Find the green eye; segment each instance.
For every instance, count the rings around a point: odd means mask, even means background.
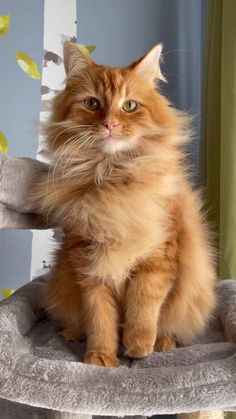
[[[87,108],[88,109],[92,111],[94,111],[98,109],[100,105],[99,101],[95,98],[90,97],[90,98],[85,99],[84,103]]]
[[[124,102],[122,106],[122,109],[127,112],[132,112],[136,110],[137,108],[137,102],[134,100],[128,100]]]

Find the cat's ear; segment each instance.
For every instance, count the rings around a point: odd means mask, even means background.
[[[86,70],[86,68],[90,65],[91,61],[85,53],[80,49],[78,45],[72,42],[65,42],[64,45],[64,63],[66,74],[67,76],[77,74],[82,71]]]
[[[163,46],[162,44],[158,44],[154,47],[146,54],[134,63],[133,63],[132,67],[134,67],[136,72],[143,78],[146,80],[151,80],[149,81],[153,82],[157,79],[162,81],[167,82],[166,78],[163,75],[161,71],[160,65],[161,61],[161,54]]]

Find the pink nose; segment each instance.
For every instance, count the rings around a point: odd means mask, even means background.
[[[118,122],[114,121],[112,122],[104,121],[103,124],[109,131],[112,131],[113,128],[118,125]]]

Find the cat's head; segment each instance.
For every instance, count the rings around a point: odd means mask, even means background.
[[[65,148],[69,154],[77,155],[84,149],[92,149],[99,153],[109,155],[128,153],[146,145],[149,141],[158,140],[166,129],[171,128],[175,125],[175,114],[170,107],[168,101],[156,90],[156,80],[166,80],[161,72],[160,66],[162,45],[158,44],[145,55],[125,68],[113,68],[95,64],[75,43],[67,42],[64,46],[64,61],[66,72],[66,85],[64,90],[58,94],[54,101],[52,120],[48,127],[48,141],[52,152]]]

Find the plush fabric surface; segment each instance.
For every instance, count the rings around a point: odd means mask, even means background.
[[[9,157],[5,155],[0,155],[0,229],[17,228],[17,229],[38,228],[44,228],[48,227],[44,221],[44,220],[34,213],[35,209],[33,205],[33,202],[28,199],[28,194],[31,184],[40,172],[48,170],[48,165],[33,159],[27,158],[21,158]]]
[[[67,342],[59,335],[57,326],[46,318],[40,307],[41,295],[47,276],[37,279],[18,290],[11,297],[0,304],[0,397],[13,401],[33,406],[61,411],[91,415],[111,415],[115,416],[132,415],[151,415],[161,413],[174,413],[200,410],[236,410],[236,281],[223,281],[218,284],[219,305],[217,313],[205,335],[195,345],[177,349],[169,353],[154,353],[144,360],[130,360],[122,357],[122,347],[120,353],[121,365],[117,368],[106,369],[102,367],[87,365],[80,363],[85,344]]]

